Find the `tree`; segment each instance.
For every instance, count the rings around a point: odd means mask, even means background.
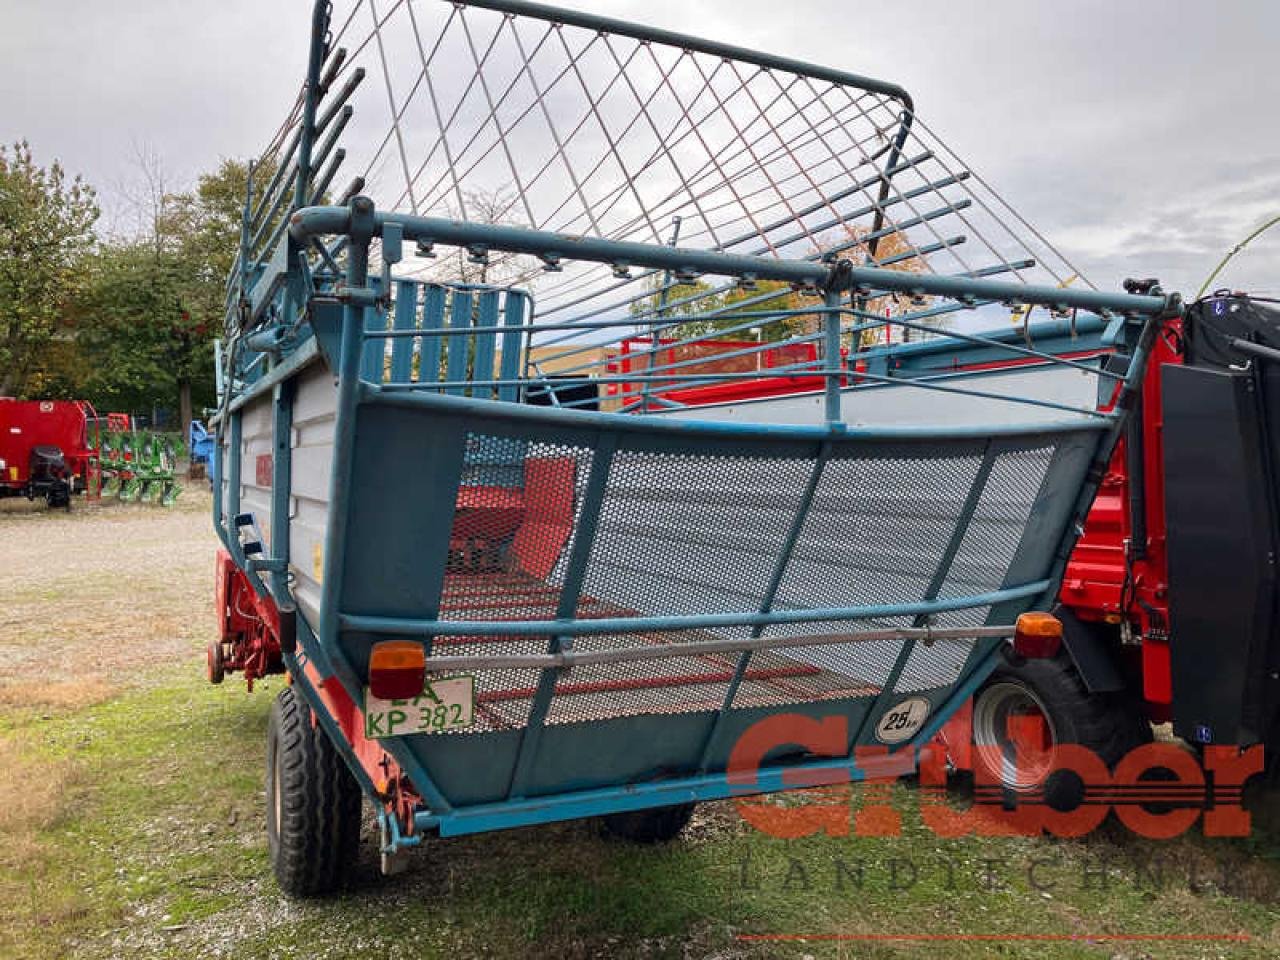
[[[146,185],[138,195],[147,208],[138,216],[138,234],[103,248],[93,260],[89,280],[71,317],[80,354],[92,360],[83,391],[98,404],[118,409],[177,405],[184,434],[197,407],[214,403],[212,341],[222,327],[225,281],[238,249],[247,165],[226,159],[215,172],[201,176],[193,193],[167,193],[161,172],[144,157],[141,161]],[[254,171],[258,189],[265,187],[271,170]]]
[[[451,249],[442,260],[436,274],[441,281],[447,283],[508,285],[523,282],[540,270],[533,258],[498,251],[474,258],[469,251],[460,247]],[[512,215],[517,206],[518,198],[509,185],[505,184],[491,190],[480,188],[464,190],[461,194],[462,209],[451,202],[447,207],[448,216],[478,224],[510,226],[530,226]]]
[[[9,150],[0,145],[0,395],[24,395],[40,389],[42,379],[36,375],[54,335],[64,307],[80,285],[82,262],[94,243],[93,226],[99,215],[95,191],[78,176],[69,181],[62,167],[56,160],[47,168],[36,166],[29,143],[20,140]]]

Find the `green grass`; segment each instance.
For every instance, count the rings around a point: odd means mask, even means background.
[[[262,828],[262,762],[266,715],[279,680],[248,696],[236,683],[215,689],[202,682],[195,667],[148,688],[59,714],[17,708],[3,713],[7,742],[24,744],[23,789],[40,791],[57,770],[59,787],[48,791],[49,816],[33,829],[35,844],[23,852],[14,826],[1,838],[10,861],[0,888],[0,957],[343,957],[575,956],[862,957],[1273,957],[1280,953],[1280,867],[1239,842],[1209,843],[1195,833],[1166,844],[1140,841],[1113,830],[1076,843],[1027,838],[938,839],[919,825],[914,790],[896,785],[888,795],[904,819],[904,836],[774,839],[753,831],[724,803],[698,816],[688,836],[667,847],[639,847],[602,839],[589,823],[567,824],[427,843],[407,876],[381,880],[371,838],[349,894],[298,905],[282,899],[271,876]],[[1105,943],[758,942],[738,939],[745,934],[1250,934],[1251,944]],[[1167,857],[1171,868],[1162,887],[1135,877],[1130,858]],[[1035,889],[1026,867],[1041,856],[1057,864],[1040,869],[1052,890]],[[917,881],[909,885],[902,865],[895,885],[893,861],[914,861]],[[1189,891],[1186,872],[1193,863],[1207,882]],[[1221,890],[1223,868],[1234,893]]]

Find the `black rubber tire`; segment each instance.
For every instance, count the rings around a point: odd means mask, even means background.
[[[1094,752],[1110,769],[1131,750],[1152,740],[1152,731],[1139,702],[1126,693],[1090,693],[1068,656],[1063,651],[1058,657],[1003,661],[974,697],[975,743],[986,741],[980,729],[979,716],[985,697],[995,696],[997,690],[1010,684],[1022,687],[1040,706],[1048,718],[1054,743],[1078,744]],[[1079,804],[1081,784],[1072,776],[1054,775],[1044,786],[1046,802],[1058,809],[1070,809]],[[1015,793],[1026,792],[1042,784],[1017,784],[1005,782],[1002,772],[996,772],[996,778]],[[974,764],[984,764],[983,751],[975,750]],[[1008,739],[1000,738],[1002,746]]]
[[[309,706],[291,687],[284,687],[272,705],[268,727],[266,801],[268,846],[273,869],[282,891],[293,898],[319,896],[338,890],[355,873],[362,817],[360,787],[322,728],[312,726]]]
[[[207,648],[207,678],[212,685],[221,684],[225,678],[225,661],[222,642],[216,639],[209,641]]]
[[[652,809],[605,815],[601,820],[601,829],[607,835],[637,843],[649,844],[664,843],[674,839],[689,822],[695,808],[695,802]]]

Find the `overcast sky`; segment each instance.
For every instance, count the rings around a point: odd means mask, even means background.
[[[566,4],[897,81],[912,91],[921,117],[1100,285],[1113,287],[1126,275],[1159,276],[1170,286],[1192,294],[1221,254],[1269,215],[1280,213],[1280,3],[1275,0],[1200,0],[884,0],[878,3],[753,0],[566,0]],[[41,163],[56,158],[100,188],[109,225],[122,225],[122,188],[135,176],[133,156],[144,145],[158,154],[174,186],[181,188],[223,158],[252,156],[275,129],[295,94],[304,66],[310,3],[303,0],[220,0],[216,4],[156,0],[0,0],[0,140],[29,139]],[[1221,282],[1252,290],[1280,291],[1279,226],[1229,267]]]

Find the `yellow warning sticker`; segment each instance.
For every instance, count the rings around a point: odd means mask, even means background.
[[[318,541],[313,543],[312,554],[314,579],[318,583],[322,582],[323,576],[323,546],[322,542]]]

